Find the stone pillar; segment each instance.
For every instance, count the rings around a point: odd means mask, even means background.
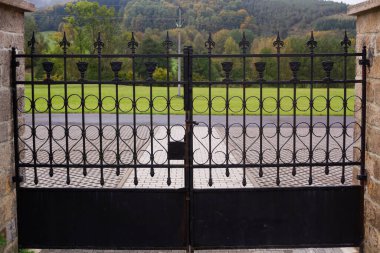
[[[355,5],[349,7],[348,14],[357,16],[357,52],[361,52],[363,46],[366,46],[368,51],[368,58],[370,61],[370,67],[367,74],[368,81],[366,88],[367,95],[366,100],[367,105],[366,134],[366,170],[368,174],[368,178],[365,189],[364,206],[364,222],[365,230],[364,253],[376,253],[380,252],[380,0],[370,0],[363,3]],[[357,76],[361,79],[361,66],[357,65]],[[358,88],[356,91],[361,95]],[[361,115],[357,115],[358,120]]]
[[[30,11],[34,11],[34,5],[22,0],[0,0],[0,253],[18,252],[17,245],[17,235],[16,204],[16,194],[14,185],[12,182],[12,177],[14,173],[13,122],[11,88],[10,72],[11,54],[11,48],[15,47],[22,52],[24,45],[24,12]],[[22,65],[19,69],[24,69]]]

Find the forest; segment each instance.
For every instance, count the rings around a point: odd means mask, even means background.
[[[130,53],[127,45],[133,31],[139,46],[136,52],[143,54],[166,53],[162,43],[168,34],[174,45],[171,50],[174,54],[177,50],[177,35],[181,33],[182,45],[193,46],[195,53],[208,53],[205,44],[210,35],[215,44],[212,54],[234,54],[242,52],[239,44],[244,33],[250,46],[247,53],[276,53],[273,43],[278,32],[285,45],[281,53],[310,53],[306,43],[310,38],[310,31],[315,29],[314,36],[319,45],[314,52],[344,52],[341,44],[346,30],[351,41],[350,53],[355,51],[355,20],[344,15],[348,5],[329,1],[311,0],[202,0],[195,1],[184,0],[99,0],[95,1],[76,1],[43,9],[27,16],[26,27],[26,38],[31,38],[32,32],[36,30],[36,51],[43,53],[62,53],[59,43],[62,39],[62,34],[64,30],[71,44],[68,53],[95,54],[94,44],[99,32],[104,43],[103,54]],[[265,60],[267,64],[265,75],[268,80],[276,79],[277,64],[275,58],[257,59],[247,58],[247,79],[258,78],[253,70],[254,62]],[[208,80],[208,59],[194,61],[194,80]],[[227,59],[213,59],[211,68],[212,80],[220,80],[223,76],[221,62]],[[158,80],[166,80],[166,60],[158,60],[158,66],[154,78]],[[280,62],[281,79],[286,80],[291,79],[292,74],[289,68],[289,59]],[[242,59],[234,59],[234,70],[231,77],[237,81],[242,80]],[[299,72],[299,78],[309,79],[308,59],[291,59],[301,61],[301,68]],[[335,61],[333,77],[342,78],[344,61],[328,58]],[[170,79],[177,79],[177,59],[171,59],[169,66]],[[184,28],[176,28],[176,18],[179,5],[183,10]],[[316,76],[322,78],[325,74],[321,66],[323,58],[315,58]],[[131,62],[126,59],[122,72],[125,79],[131,78]],[[61,61],[55,59],[54,77],[61,78],[63,74]],[[354,79],[355,61],[351,59],[348,63],[348,79]],[[142,59],[136,66],[138,78],[144,78],[145,68]],[[43,79],[44,75],[41,65],[42,59],[36,62],[36,78]],[[89,62],[88,79],[96,78],[96,65]],[[104,78],[112,77],[108,62],[104,66]],[[78,72],[75,68],[75,64],[70,64],[72,78],[77,78]]]

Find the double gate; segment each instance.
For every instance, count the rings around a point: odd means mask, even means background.
[[[243,34],[240,44],[241,54],[213,54],[215,44],[210,35],[205,43],[207,54],[194,54],[192,47],[185,47],[183,54],[171,54],[173,44],[168,35],[163,44],[166,53],[146,55],[137,53],[138,44],[133,35],[128,44],[130,52],[123,54],[104,54],[100,35],[94,45],[95,54],[72,54],[66,35],[60,44],[64,53],[47,55],[36,52],[34,35],[29,44],[31,53],[19,54],[12,50],[12,70],[14,113],[15,156],[18,211],[19,245],[26,248],[187,249],[360,246],[363,239],[363,183],[365,179],[364,148],[365,143],[366,49],[359,53],[349,52],[350,42],[346,35],[341,43],[342,53],[319,53],[313,35],[306,45],[307,53],[289,54],[280,52],[285,45],[278,35],[274,43],[275,53],[254,54],[249,52],[249,43]],[[171,76],[171,66],[177,59],[183,62],[183,82]],[[19,61],[29,61],[31,76],[29,80],[19,80]],[[350,64],[358,59],[362,67],[361,78],[349,78]],[[181,85],[183,97],[177,95],[177,85]]]

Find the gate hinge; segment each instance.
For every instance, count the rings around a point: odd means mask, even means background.
[[[362,181],[364,181],[364,183],[367,179],[367,174],[366,173],[364,174],[357,175],[357,180]]]
[[[13,176],[12,178],[12,182],[15,183],[19,183],[23,182],[23,179],[25,179],[21,176]]]
[[[359,65],[367,65],[365,66],[370,67],[370,60],[368,59],[364,59],[366,60],[363,59],[361,60],[359,60]]]

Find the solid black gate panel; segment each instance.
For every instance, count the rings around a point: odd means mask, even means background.
[[[194,190],[193,223],[193,247],[198,248],[228,248],[293,247],[308,247],[359,246],[363,237],[362,222],[362,188],[358,186],[348,187],[323,187],[289,188],[240,189],[229,190],[223,189],[204,191]]]
[[[136,190],[114,189],[41,189],[19,188],[18,222],[19,228],[19,242],[21,248],[137,248],[163,248],[180,249],[186,246],[186,235],[185,212],[185,192],[181,190]]]

